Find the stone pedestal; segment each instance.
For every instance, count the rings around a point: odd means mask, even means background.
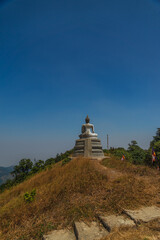
[[[76,140],[75,149],[74,147],[74,152],[73,156],[76,157],[76,156],[91,157],[104,157],[103,151],[102,148],[101,141],[97,138],[84,138]]]
[[[79,135],[80,139],[76,140],[75,149],[74,147],[74,152],[73,156],[75,157],[79,156],[88,157],[96,157],[100,158],[104,157],[103,151],[102,148],[101,141],[96,137],[98,136],[94,131],[94,125],[92,124],[90,124],[90,120],[88,116],[87,114],[86,120],[85,118],[86,124],[83,124],[81,130],[82,133]]]

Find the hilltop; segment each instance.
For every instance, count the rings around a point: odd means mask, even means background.
[[[112,156],[106,157],[103,161],[93,160],[82,158],[75,158],[65,164],[61,161],[34,175],[23,182],[7,190],[0,194],[0,240],[31,240],[33,239],[40,240],[44,234],[54,229],[61,229],[66,227],[71,228],[74,221],[78,220],[91,221],[97,218],[97,214],[108,213],[121,213],[124,208],[129,209],[135,209],[141,206],[146,206],[155,205],[160,206],[159,197],[160,199],[160,175],[158,171],[144,166],[134,165],[126,161],[122,161],[118,158]],[[128,230],[116,236],[116,232],[113,239],[134,239],[132,230]],[[35,189],[35,196],[32,202],[26,202],[24,198],[25,192],[29,194]],[[141,239],[142,234],[142,229],[135,231],[135,235]],[[154,233],[150,227],[147,234],[150,235]],[[120,238],[124,236],[126,238]],[[111,239],[109,237],[105,239]]]

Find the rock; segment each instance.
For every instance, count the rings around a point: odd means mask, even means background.
[[[48,235],[44,235],[43,238],[43,240],[76,240],[76,238],[74,234],[75,233],[73,233],[68,230],[55,230],[51,232],[52,233]]]
[[[110,231],[114,228],[121,227],[134,227],[135,225],[134,221],[132,221],[132,220],[128,218],[123,216],[110,215],[108,216],[99,216],[99,218],[104,226],[106,228],[108,228],[106,229]]]
[[[160,208],[159,208],[155,206],[150,206],[152,207],[144,207],[138,210],[124,210],[125,213],[132,219],[137,223],[141,221],[146,222],[148,222],[158,218],[160,218]]]
[[[88,225],[83,222],[75,222],[75,232],[78,239],[79,240],[98,240],[108,235],[109,234],[108,231],[101,227],[100,227],[98,223],[94,222],[92,222]]]

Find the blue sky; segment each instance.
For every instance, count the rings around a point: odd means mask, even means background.
[[[121,146],[127,148],[128,143],[135,138],[142,148],[147,148],[160,123],[160,113],[159,109],[160,101],[160,1],[146,0],[102,0],[83,0],[79,1],[71,0],[12,0],[8,1],[2,0],[0,4],[0,137],[0,166],[7,166],[15,164],[22,158],[45,159],[72,148],[80,133],[81,125],[88,113],[95,126],[95,130],[102,141],[103,147],[106,147],[106,135],[109,134],[110,146],[114,147]]]

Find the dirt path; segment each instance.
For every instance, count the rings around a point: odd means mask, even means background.
[[[114,169],[114,170],[110,168],[108,168],[105,166],[101,164],[103,159],[96,159],[98,160],[93,160],[93,162],[95,169],[103,175],[106,175],[110,181],[113,181],[118,178],[125,175],[123,174],[125,173],[121,173],[120,171]]]

